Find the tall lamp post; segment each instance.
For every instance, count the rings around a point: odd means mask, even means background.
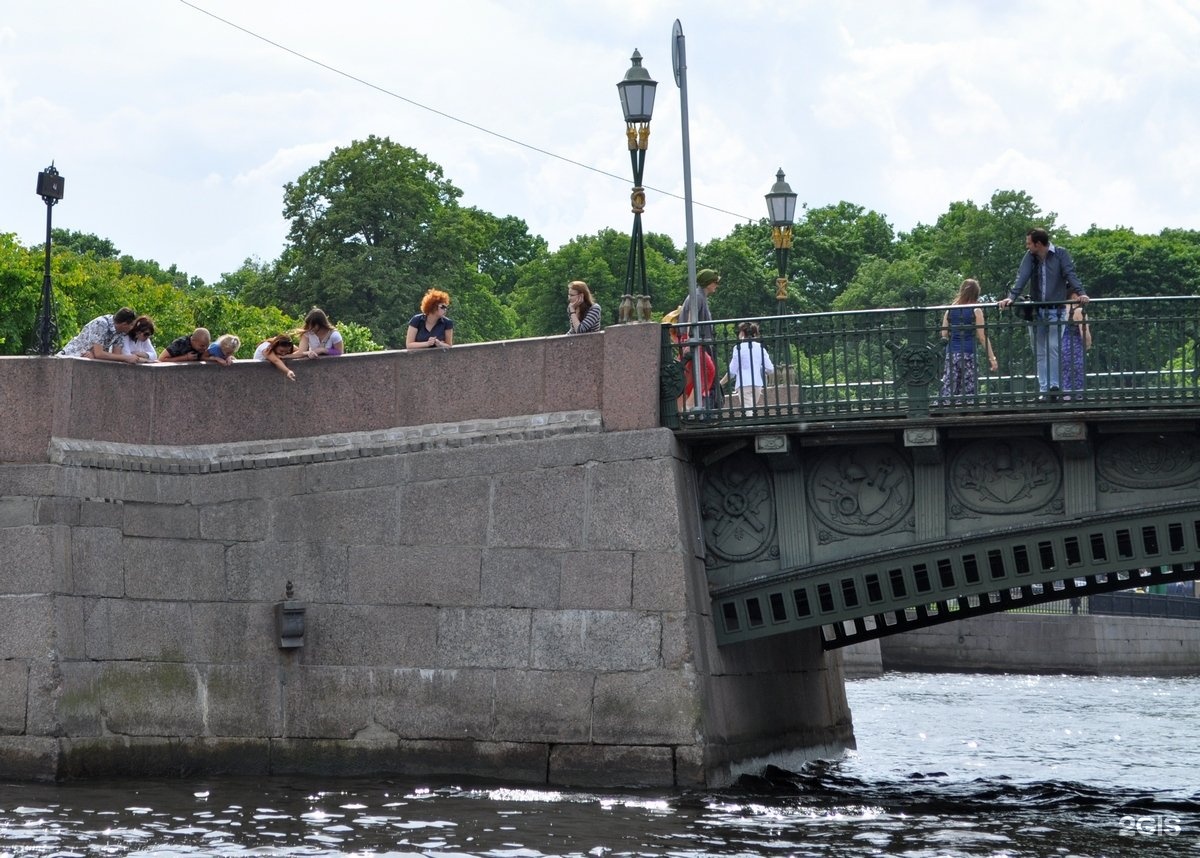
[[[54,205],[63,198],[65,179],[59,175],[53,163],[38,175],[37,191],[47,206],[44,274],[41,307],[39,313],[35,335],[37,353],[42,356],[49,356],[54,350],[58,332],[53,307],[51,284],[52,210]]]
[[[646,278],[645,253],[641,217],[645,204],[645,191],[641,184],[657,83],[641,65],[642,57],[635,48],[631,58],[631,66],[617,86],[627,128],[626,133],[632,168],[634,185],[631,195],[631,205],[634,218],[626,273],[625,290],[619,310],[619,322],[649,321],[651,313],[650,296]]]
[[[781,167],[770,192],[765,195],[772,231],[772,239],[775,250],[775,256],[778,275],[776,283],[777,316],[782,317],[785,313],[788,294],[788,263],[792,242],[797,196],[785,180],[785,175]],[[785,344],[782,363],[785,374],[790,364],[790,347]],[[782,334],[782,320],[780,320],[778,333]]]

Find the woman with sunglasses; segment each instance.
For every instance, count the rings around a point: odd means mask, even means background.
[[[446,292],[430,288],[425,294],[421,303],[421,312],[410,319],[406,340],[406,349],[450,347],[453,343],[453,321],[447,317],[451,297]]]
[[[152,362],[157,360],[157,354],[151,341],[152,336],[156,330],[154,322],[149,316],[142,315],[135,318],[129,331],[123,335],[118,348],[113,349],[125,354],[134,355],[137,362]]]

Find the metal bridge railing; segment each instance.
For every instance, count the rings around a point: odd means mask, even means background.
[[[1015,310],[983,304],[984,330],[998,359],[998,370],[990,371],[984,349],[976,347],[977,387],[974,395],[946,399],[940,395],[946,348],[940,332],[947,306],[857,311],[715,321],[697,326],[682,324],[663,326],[663,373],[661,411],[663,425],[680,430],[766,426],[818,419],[946,416],[965,413],[1200,406],[1200,365],[1198,359],[1200,296],[1162,298],[1095,299],[1084,308],[1093,343],[1085,358],[1085,389],[1051,401],[1039,401],[1036,368],[1030,344],[1030,327]],[[728,371],[742,321],[758,323],[759,339],[775,367],[749,409],[727,385],[720,403],[704,396],[685,401],[685,373],[696,379],[689,353],[697,345],[709,351],[718,381]]]

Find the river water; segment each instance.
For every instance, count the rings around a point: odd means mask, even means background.
[[[809,765],[799,772],[772,771],[722,790],[564,790],[508,784],[420,779],[201,779],[46,785],[0,783],[0,858],[23,856],[155,856],[490,856],[496,858],[655,856],[904,856],[910,858],[953,856],[1200,856],[1200,679],[909,674],[847,682],[859,749],[839,760]]]

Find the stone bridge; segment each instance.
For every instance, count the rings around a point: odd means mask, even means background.
[[[1008,382],[977,410],[932,408],[917,381],[898,378],[844,390],[783,375],[761,413],[674,414],[673,359],[659,326],[632,324],[591,335],[476,344],[429,352],[389,352],[298,362],[294,384],[266,364],[134,366],[55,358],[0,359],[0,730],[0,773],[13,778],[66,778],[121,774],[463,774],[566,785],[722,785],[741,773],[838,753],[854,744],[839,651],[844,644],[1024,604],[1194,575],[1200,551],[1200,450],[1194,382],[1159,384],[1160,401],[1127,386],[1090,393],[1088,407],[1035,408],[1031,395]],[[914,323],[888,340],[913,339]]]

